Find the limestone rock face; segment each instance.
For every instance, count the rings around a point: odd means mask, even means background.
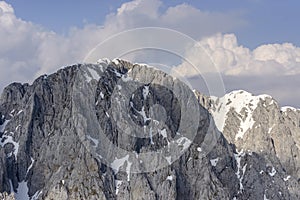
[[[14,83],[5,88],[0,99],[0,199],[155,199],[300,199],[299,176],[300,171],[299,154],[299,111],[288,109],[282,111],[271,97],[266,96],[251,101],[249,94],[241,103],[236,103],[231,94],[225,98],[206,97],[196,91],[195,95],[185,84],[157,69],[120,60],[101,60],[96,64],[80,64],[67,67],[47,76],[41,76],[31,84]],[[219,120],[225,115],[225,123]]]
[[[234,144],[238,154],[234,157],[239,158],[240,166],[245,168],[245,174],[243,180],[244,194],[248,193],[252,195],[260,191],[269,199],[299,199],[300,175],[299,171],[300,167],[300,110],[289,107],[280,108],[277,102],[271,96],[265,95],[255,96],[245,91],[234,91],[220,98],[214,97],[206,97],[198,92],[194,92],[203,105],[212,114],[218,129],[222,132],[229,143]],[[257,182],[266,182],[265,187],[258,187]]]

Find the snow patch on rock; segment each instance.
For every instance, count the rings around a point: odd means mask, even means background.
[[[116,195],[118,195],[119,191],[120,188],[123,182],[122,180],[115,180],[116,191]]]
[[[172,181],[173,180],[173,176],[172,175],[168,175],[170,176],[167,176],[166,180]]]
[[[28,190],[27,182],[23,181],[21,183],[20,181],[17,189],[17,192],[15,194],[15,199],[18,200],[28,200],[30,199],[28,194],[29,188]]]
[[[237,169],[238,167],[236,174],[236,175],[239,180],[240,189],[238,193],[242,193],[242,192],[244,189],[242,182],[244,177],[247,165],[246,163],[242,168],[241,164],[241,161],[242,157],[246,156],[244,155],[246,154],[242,151],[235,154],[234,153],[234,158],[235,158],[237,165]]]
[[[215,167],[217,164],[219,160],[219,158],[214,158],[216,159],[211,159],[210,161],[211,165]]]
[[[271,172],[269,172],[269,174],[272,178],[276,173],[276,170],[273,166]]]
[[[129,155],[127,155],[119,159],[117,158],[111,163],[111,167],[114,171],[116,175],[119,171],[120,167],[124,166],[126,163],[126,167],[125,170],[127,174],[127,181],[130,181],[130,173],[132,164],[133,163],[129,161]]]
[[[273,98],[268,95],[263,95],[255,96],[248,92],[241,90],[231,92],[220,98],[211,96],[211,100],[215,102],[215,108],[211,109],[210,111],[214,119],[216,126],[222,133],[224,128],[226,119],[227,119],[227,115],[232,109],[239,114],[238,116],[240,120],[240,126],[238,132],[236,133],[235,140],[242,139],[245,134],[247,130],[252,128],[255,122],[252,116],[254,111],[257,107],[260,101],[269,98]]]
[[[281,107],[281,111],[284,112],[292,111],[296,112],[300,110],[290,106],[283,106],[285,107]]]

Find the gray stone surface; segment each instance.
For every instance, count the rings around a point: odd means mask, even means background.
[[[262,100],[252,113],[254,121],[254,126],[248,129],[242,138],[235,139],[246,109],[241,114],[232,109],[228,112],[224,129],[219,131],[210,113],[214,116],[217,107],[216,98],[206,97],[199,93],[194,94],[186,85],[158,70],[141,65],[136,65],[120,60],[112,62],[104,60],[97,64],[76,65],[64,68],[53,74],[39,77],[32,85],[14,83],[5,88],[0,99],[0,129],[1,133],[0,158],[0,199],[9,199],[16,193],[26,199],[168,199],[262,199],[299,199],[299,111],[281,111],[276,102],[269,99]],[[28,192],[21,192],[24,185],[28,187]]]
[[[220,107],[228,107],[224,117],[225,121],[224,126],[218,127],[228,141],[235,146],[238,152],[243,152],[241,158],[241,166],[246,166],[245,174],[243,180],[244,191],[240,198],[247,199],[260,199],[259,197],[265,195],[267,199],[299,199],[300,183],[299,169],[300,149],[300,128],[299,123],[300,115],[300,111],[294,108],[280,108],[277,102],[271,97],[266,95],[254,96],[244,91],[235,91],[221,98],[207,97],[197,92],[195,93],[203,106],[209,110],[216,119],[220,115],[221,111]],[[245,133],[242,137],[236,137],[241,127]],[[241,102],[241,106],[237,106],[231,103],[236,101],[236,103]],[[250,123],[242,123],[247,121],[247,117],[253,121]]]

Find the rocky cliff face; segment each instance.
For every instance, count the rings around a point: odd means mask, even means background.
[[[288,193],[298,193],[299,189],[300,177],[299,171],[300,163],[300,110],[289,107],[280,108],[277,102],[271,96],[265,95],[254,96],[248,92],[242,91],[234,91],[220,98],[214,97],[206,97],[197,92],[195,93],[201,101],[201,105],[208,109],[213,116],[217,127],[224,135],[228,142],[235,145],[239,156],[236,156],[239,160],[241,166],[245,172],[245,176],[243,180],[245,191],[244,193],[256,193],[259,191],[265,191],[266,198],[271,199],[294,199],[291,197],[283,196],[283,187],[285,184]],[[255,186],[257,181],[270,182],[263,187],[259,189]],[[255,173],[249,173],[255,169]],[[296,199],[300,197],[293,197]]]
[[[299,111],[288,109],[282,111],[271,97],[253,97],[245,92],[235,92],[221,98],[206,97],[197,92],[193,93],[187,86],[178,80],[156,69],[119,60],[112,61],[103,60],[96,64],[73,65],[60,70],[52,75],[39,77],[32,85],[14,83],[5,88],[0,98],[0,186],[1,198],[30,199],[299,199],[299,166],[299,148],[300,144]],[[235,99],[241,99],[244,94],[242,102],[237,103]],[[220,119],[225,116],[225,123]]]

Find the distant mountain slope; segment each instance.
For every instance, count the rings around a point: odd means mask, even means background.
[[[290,107],[286,107],[280,108],[278,104],[271,96],[265,95],[254,96],[246,91],[234,91],[220,98],[212,97],[206,97],[204,105],[214,117],[217,127],[224,135],[229,142],[235,144],[237,149],[245,151],[266,153],[278,157],[286,172],[298,179],[300,178],[300,110]]]
[[[254,97],[243,91],[233,92],[222,98],[206,97],[198,92],[193,93],[185,84],[162,72],[144,65],[133,64],[120,60],[100,60],[98,64],[80,64],[67,67],[53,74],[39,77],[32,85],[14,83],[5,88],[0,99],[0,191],[4,197],[9,194],[17,199],[236,199],[300,199],[299,182],[299,111],[287,109],[283,112],[270,96]],[[226,122],[221,120],[225,114]],[[216,125],[210,115],[216,119]]]

